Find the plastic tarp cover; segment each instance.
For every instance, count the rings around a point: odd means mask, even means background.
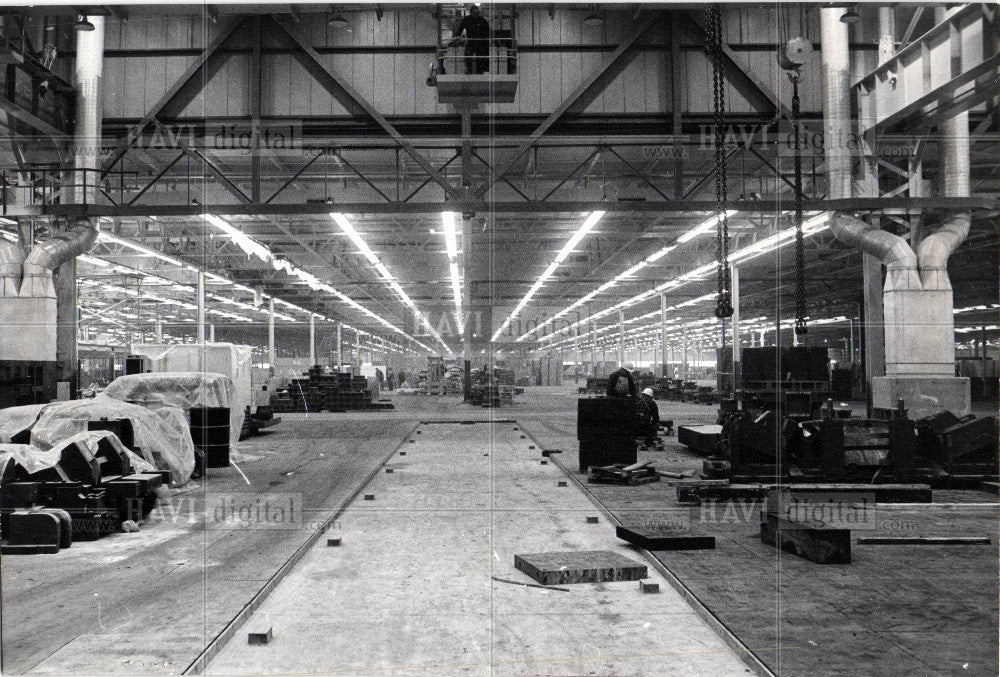
[[[155,466],[126,447],[113,431],[85,431],[61,441],[58,445],[44,450],[32,445],[0,443],[0,469],[5,468],[9,458],[23,468],[29,475],[55,466],[60,460],[63,449],[72,443],[86,448],[93,457],[98,453],[100,441],[106,439],[114,448],[127,457],[134,472],[141,473],[156,470]],[[169,493],[169,488],[162,486],[157,489],[157,494],[165,498]]]
[[[229,378],[221,374],[205,372],[165,372],[128,375],[118,377],[102,392],[109,397],[154,409],[166,406],[178,407],[188,413],[192,407],[230,408],[230,451],[235,451],[241,432],[245,415],[244,408],[233,406],[233,385]]]
[[[231,410],[231,427],[235,433],[231,438],[231,453],[236,454],[236,447],[241,431],[246,408],[252,405],[253,392],[252,377],[252,350],[250,346],[227,343],[204,343],[200,344],[132,344],[130,348],[133,354],[147,356],[150,360],[152,373],[193,372],[221,374],[230,378],[232,387],[229,406]]]
[[[5,468],[9,458],[23,468],[30,474],[53,467],[59,462],[61,454],[60,449],[55,448],[44,450],[28,444],[0,443],[0,469]]]
[[[0,409],[0,443],[10,443],[14,435],[30,428],[35,422],[43,409],[49,405],[43,404],[33,404]]]
[[[48,449],[60,445],[63,440],[87,431],[87,422],[91,420],[128,418],[132,423],[136,446],[140,449],[142,457],[156,468],[170,471],[172,485],[176,486],[187,483],[195,467],[194,449],[186,413],[179,408],[167,406],[154,410],[108,397],[102,393],[93,398],[53,403],[45,405],[37,421],[31,429],[31,444],[42,449]]]
[[[98,431],[85,431],[72,436],[62,441],[51,450],[60,452],[71,443],[86,448],[92,456],[96,456],[99,450],[99,443],[105,439],[120,453],[124,453],[129,460],[134,472],[139,473],[148,472],[156,469],[153,464],[135,453],[124,445],[113,431],[102,430]]]

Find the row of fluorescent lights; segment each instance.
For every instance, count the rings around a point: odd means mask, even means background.
[[[97,240],[118,245],[165,262],[180,268],[198,272],[198,268],[181,260],[170,256],[137,242],[100,231]],[[86,262],[103,267],[113,266],[126,269],[128,273],[141,275],[145,277],[159,280],[163,283],[171,285],[176,289],[187,292],[193,292],[195,288],[166,279],[148,272],[88,255],[80,257]],[[333,319],[301,307],[278,297],[262,294],[263,298],[273,298],[275,304],[293,311],[301,312],[323,321],[338,322]],[[205,272],[205,277],[210,280],[256,296],[256,291],[251,287],[241,284],[215,273]],[[269,310],[222,296],[206,292],[206,296],[225,303],[267,314]],[[361,336],[368,336],[376,340],[386,340],[381,337],[344,322],[340,322],[341,326]],[[341,300],[369,314],[370,312],[339,291],[333,290]],[[428,352],[433,352],[430,348],[403,332],[405,337]],[[276,311],[275,318],[295,322],[295,318]],[[17,241],[17,235],[3,230],[0,234],[12,241]],[[389,345],[403,353],[403,346],[388,342]],[[17,224],[9,220],[0,220],[0,223]]]
[[[708,232],[717,226],[719,219],[718,215],[714,215],[679,236],[673,244],[663,247],[604,283],[517,339],[519,342],[550,325],[561,317],[581,306],[600,294],[618,284],[631,278],[642,269],[658,261],[681,244],[686,243]],[[727,218],[736,214],[736,210],[729,210],[727,214]]]
[[[291,262],[275,255],[265,246],[257,242],[225,220],[215,215],[205,214],[203,219],[224,233],[249,256],[254,256],[304,283],[315,291],[323,291],[335,297],[359,312],[373,319],[391,331],[406,338],[430,353],[436,352],[403,330],[335,288],[321,281],[314,275],[298,267]],[[331,213],[331,217],[344,229],[344,223],[357,236],[357,240],[352,237],[356,244],[363,241],[343,215]],[[396,282],[379,261],[378,271],[389,281]],[[369,254],[374,255],[366,244],[362,251],[370,261]],[[404,302],[409,301],[408,305],[413,303],[403,291]],[[402,291],[397,282],[394,287],[398,292]],[[345,230],[350,237],[350,232]]]
[[[607,212],[598,210],[590,213],[581,225],[566,242],[546,269],[539,277],[492,336],[491,341],[496,341],[521,311],[530,301],[533,296],[554,273],[562,263],[605,214]]]
[[[427,318],[419,309],[394,276],[371,249],[364,239],[345,215],[338,212],[331,212],[330,216],[379,274],[390,288],[399,296],[402,301],[427,328],[432,336],[440,343],[449,354],[453,356],[453,352]]]
[[[672,291],[693,282],[703,280],[708,275],[716,270],[718,263],[710,262],[689,271],[657,286],[580,320],[539,339],[541,342],[552,341],[560,334],[568,334],[572,329],[645,301],[666,291]],[[746,261],[780,248],[794,241],[796,228],[790,227],[730,254],[729,261],[733,264]],[[813,212],[812,216],[803,223],[803,237],[809,237],[829,229],[829,213]],[[529,336],[530,332],[516,339],[521,342]]]

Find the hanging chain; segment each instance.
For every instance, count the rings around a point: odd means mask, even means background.
[[[793,91],[791,113],[791,121],[793,128],[794,152],[795,224],[795,305],[796,315],[794,330],[797,335],[805,335],[808,330],[806,322],[805,268],[803,222],[803,196],[802,159],[800,149],[800,131],[799,127],[800,107],[800,100],[798,90],[799,74],[796,70],[788,74],[793,86]]]
[[[721,12],[719,5],[712,4],[707,7],[707,48],[713,60],[713,76],[715,168],[717,211],[717,248],[716,255],[718,263],[717,278],[717,305],[714,314],[721,319],[734,315],[731,296],[731,284],[729,262],[729,241],[727,207],[727,161],[725,149],[725,81],[723,71]]]

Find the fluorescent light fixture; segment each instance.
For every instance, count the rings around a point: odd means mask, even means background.
[[[672,250],[676,249],[676,245],[669,245],[671,246],[664,247],[650,255],[644,260],[648,263],[653,263],[657,261]]]
[[[359,250],[371,264],[376,264],[380,262],[377,257],[344,214],[335,212],[329,214],[333,219]]]
[[[268,248],[254,240],[241,230],[233,226],[226,221],[216,216],[209,214],[204,214],[203,218],[225,234],[249,256],[255,256],[266,263],[275,258]]]
[[[590,213],[581,225],[559,251],[553,261],[540,276],[510,314],[491,337],[491,341],[496,341],[513,320],[527,304],[533,296],[590,231],[605,214],[605,211],[597,210]]]
[[[574,328],[642,302],[663,292],[673,290],[695,281],[699,281],[717,269],[717,262],[710,262],[663,283],[652,290],[648,290],[580,320],[538,340],[551,342],[560,334],[567,334]],[[795,240],[795,227],[790,227],[730,254],[729,260],[733,263],[746,261],[778,249]],[[803,237],[809,237],[829,229],[829,212],[812,212],[807,220],[803,224]],[[522,341],[543,328],[559,317],[581,303],[579,301],[520,337],[516,341]],[[705,226],[707,221],[687,232],[693,232]]]
[[[710,231],[717,226],[719,219],[719,215],[713,215],[712,217],[686,232],[677,238],[676,242],[682,244],[694,239]],[[736,214],[736,210],[730,210],[726,212],[727,218]]]
[[[710,231],[717,226],[719,219],[718,215],[713,215],[678,237],[674,244],[668,245],[648,256],[643,260],[618,275],[554,315],[517,339],[519,343],[532,334],[541,331],[558,319],[587,302],[599,294],[632,276],[647,265],[655,262],[682,244]],[[727,219],[737,214],[737,210],[727,210]]]
[[[451,349],[401,286],[398,281],[378,258],[365,241],[350,221],[344,214],[337,212],[331,212],[330,216],[337,224],[402,301],[416,316],[428,330],[433,337],[440,343],[449,354],[454,354]],[[344,296],[338,292],[337,295]]]

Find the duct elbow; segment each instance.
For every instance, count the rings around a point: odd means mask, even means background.
[[[25,254],[17,244],[0,237],[0,296],[14,296],[18,294],[23,274],[23,263],[25,259]]]
[[[831,221],[831,229],[837,239],[847,244],[858,248],[882,261],[890,271],[905,269],[917,269],[917,260],[915,254],[903,238],[875,227],[850,215],[836,214]]]
[[[927,283],[934,276],[947,271],[947,262],[950,257],[968,236],[971,226],[971,213],[961,213],[947,217],[939,228],[922,240],[918,247],[917,254],[920,266],[922,279]]]
[[[90,223],[84,220],[80,220],[64,235],[55,237],[35,246],[24,260],[25,265],[35,266],[53,271],[64,263],[88,251],[96,241],[99,232]]]

